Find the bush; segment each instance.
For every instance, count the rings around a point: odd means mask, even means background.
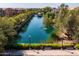
[[[17,44],[12,48],[19,49],[29,49],[29,47],[32,49],[44,49],[46,47],[51,47],[53,49],[61,49],[62,47],[62,45],[60,44],[27,44],[21,43],[23,44]],[[64,43],[63,48],[70,47],[74,47],[73,44],[65,44]]]
[[[79,44],[76,44],[74,47],[77,49],[79,49]]]
[[[61,45],[59,44],[42,44],[44,48],[45,47],[51,47],[53,49],[57,49],[61,48]]]
[[[29,44],[16,44],[16,46],[14,46],[15,48],[20,49],[28,49],[29,48]]]

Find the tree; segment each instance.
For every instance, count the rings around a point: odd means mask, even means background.
[[[48,12],[51,12],[52,8],[50,7],[47,7],[43,8],[43,10],[44,14]]]
[[[66,27],[66,26],[68,22],[69,13],[68,6],[64,4],[61,4],[59,8],[59,12],[57,17],[54,19],[54,28],[58,29],[58,31],[65,34],[67,32]]]
[[[7,40],[8,40],[6,36],[4,34],[1,28],[0,29],[0,52],[3,52],[4,50],[5,45],[7,44]]]
[[[69,37],[69,38],[74,39],[79,39],[79,17],[76,11],[74,10],[72,10],[71,13],[71,15],[68,22],[68,27],[67,25],[68,31],[67,29]]]

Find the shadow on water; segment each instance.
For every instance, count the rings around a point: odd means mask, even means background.
[[[31,20],[29,20],[29,22],[28,20],[22,28],[21,28],[20,32],[24,32],[27,31],[28,25],[30,24]],[[30,18],[33,19],[33,18],[34,17]]]

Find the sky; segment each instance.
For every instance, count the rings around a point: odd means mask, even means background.
[[[56,8],[61,4],[59,3],[0,3],[0,8],[42,8],[47,6],[52,7],[56,7]],[[79,3],[66,3],[65,4],[70,6],[68,7],[79,7]]]

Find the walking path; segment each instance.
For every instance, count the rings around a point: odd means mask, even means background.
[[[79,50],[10,50],[6,52],[5,55],[6,55],[13,56],[11,55],[16,56],[79,56]],[[9,53],[9,54],[8,55],[8,53]]]
[[[79,50],[43,50],[45,51],[41,50],[24,50],[23,52],[24,56],[28,56],[26,55],[31,56],[79,56]]]

